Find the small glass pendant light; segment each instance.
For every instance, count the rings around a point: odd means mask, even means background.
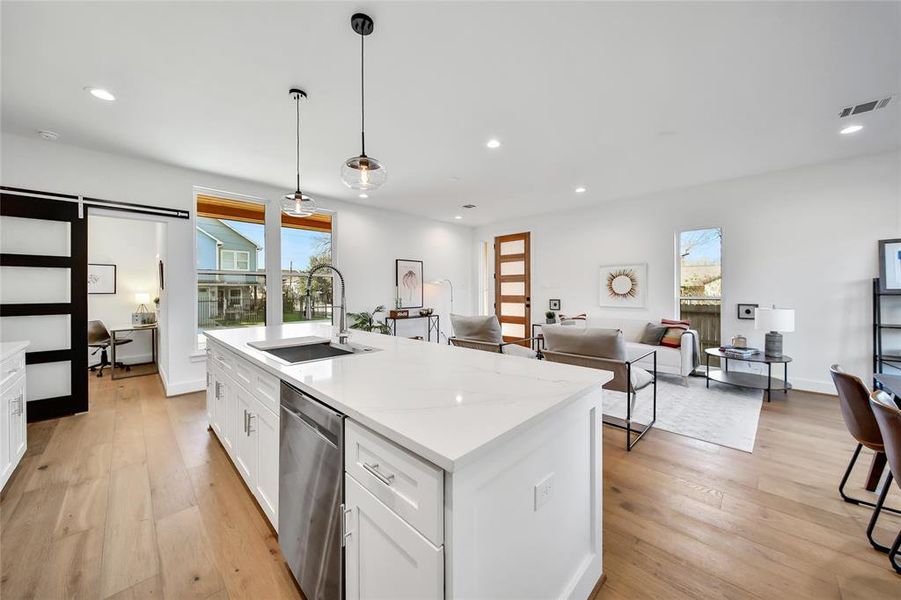
[[[301,98],[307,98],[306,93],[299,89],[293,88],[289,91],[296,103],[296,191],[285,196],[282,201],[282,208],[283,212],[291,216],[300,217],[307,217],[313,215],[316,211],[315,201],[307,195],[302,193],[300,187],[300,117],[299,104]]]
[[[361,13],[355,13],[351,19],[352,30],[360,36],[361,44],[361,154],[347,159],[341,167],[341,180],[348,187],[355,190],[367,191],[378,189],[386,180],[387,175],[385,166],[377,159],[367,156],[365,150],[365,62],[364,39],[373,32],[374,26],[372,19],[368,15]]]

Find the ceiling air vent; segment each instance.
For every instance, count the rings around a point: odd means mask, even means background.
[[[883,108],[888,105],[893,98],[893,96],[889,96],[884,98],[865,102],[852,106],[844,107],[839,114],[840,118],[856,115]]]
[[[466,204],[461,206],[463,207],[461,208],[467,209],[471,209],[476,208],[476,205],[472,204]]]

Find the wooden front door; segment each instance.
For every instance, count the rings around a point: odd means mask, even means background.
[[[494,244],[495,266],[495,312],[501,324],[503,339],[508,342],[528,338],[530,334],[530,233],[526,232],[496,237]],[[528,341],[521,344],[528,347]]]

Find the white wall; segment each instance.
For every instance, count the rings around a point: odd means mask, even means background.
[[[158,229],[163,226],[156,222],[119,217],[110,217],[91,214],[88,218],[88,263],[116,264],[117,282],[115,294],[88,294],[88,320],[102,320],[107,328],[131,324],[131,314],[137,310],[138,305],[133,298],[136,292],[148,292],[153,299],[158,293]],[[131,334],[120,334],[116,337],[131,337],[132,342],[117,347],[117,359],[129,364],[151,361],[150,332],[138,332]],[[97,364],[100,359],[100,353],[89,357],[89,364]],[[147,308],[154,310],[154,306],[151,302]]]
[[[785,352],[794,358],[788,377],[798,388],[833,393],[827,369],[831,363],[839,362],[866,379],[871,372],[872,320],[870,279],[877,275],[877,240],[901,236],[901,155],[896,152],[651,194],[575,211],[521,219],[478,228],[476,240],[492,240],[495,235],[531,231],[533,322],[542,321],[549,297],[562,299],[562,312],[625,316],[655,321],[676,314],[675,236],[677,231],[710,226],[722,226],[724,276],[722,334],[726,342],[736,333],[746,334],[751,344],[762,348],[764,332],[753,331],[753,322],[736,319],[736,303],[772,304],[796,308],[796,332],[784,334]],[[648,262],[649,292],[647,309],[601,309],[598,304],[599,265],[623,263]],[[472,302],[475,307],[477,265],[473,266]],[[588,187],[604,185],[600,178]]]
[[[0,161],[0,179],[4,185],[190,210],[193,214],[194,185],[262,198],[274,203],[287,191],[262,184],[4,133]],[[378,304],[390,305],[394,296],[394,259],[399,258],[423,259],[426,279],[448,277],[456,284],[455,308],[463,313],[468,311],[472,240],[472,229],[334,200],[319,198],[320,204],[325,208],[337,211],[336,262],[343,271],[348,285],[348,310],[353,311],[368,309]],[[171,218],[167,224],[166,247],[166,288],[162,295],[162,323],[166,332],[161,342],[161,373],[169,395],[204,388],[204,356],[195,356],[195,276],[192,262],[194,235],[191,222]],[[267,256],[278,256],[278,235],[267,236]],[[421,321],[405,323],[399,334],[412,334],[420,331]],[[390,183],[380,194],[390,194]]]

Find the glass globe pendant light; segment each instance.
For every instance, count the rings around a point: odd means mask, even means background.
[[[307,97],[306,93],[300,89],[292,88],[289,94],[295,99],[296,105],[296,189],[293,193],[285,195],[282,201],[282,208],[283,212],[291,216],[300,217],[307,217],[315,214],[315,201],[305,194],[301,193],[300,174],[300,114],[299,107],[300,99]]]
[[[367,156],[365,150],[365,62],[364,39],[373,32],[374,26],[373,21],[367,14],[357,13],[351,17],[351,24],[353,31],[359,35],[361,40],[361,154],[347,159],[341,167],[341,180],[348,187],[355,190],[366,191],[378,189],[385,182],[387,175],[385,166],[377,159]]]

